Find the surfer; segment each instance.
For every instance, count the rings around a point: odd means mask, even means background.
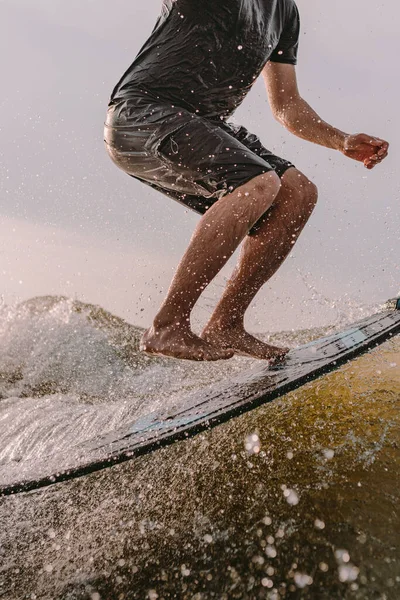
[[[163,0],[162,10],[151,35],[112,92],[105,125],[105,143],[112,160],[127,173],[202,215],[173,279],[167,295],[151,327],[142,338],[141,349],[149,353],[195,360],[229,359],[234,353],[275,361],[283,357],[287,350],[266,344],[248,333],[244,327],[244,315],[254,297],[285,260],[314,209],[317,199],[317,187],[289,161],[275,155],[264,147],[257,136],[228,119],[243,100],[261,73],[265,81],[269,103],[276,119],[293,134],[311,142],[336,150],[372,169],[388,154],[388,142],[367,134],[348,134],[323,121],[301,96],[297,87],[296,70],[299,35],[299,13],[294,0],[202,0],[200,8],[197,0]],[[238,263],[215,310],[199,337],[190,330],[190,314],[200,295],[235,251],[242,244]]]

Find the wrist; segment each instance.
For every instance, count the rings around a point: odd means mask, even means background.
[[[349,136],[349,135],[339,130],[335,130],[335,132],[333,136],[333,148],[338,151],[343,152],[345,151],[346,143]]]

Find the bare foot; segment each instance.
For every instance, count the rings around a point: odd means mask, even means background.
[[[253,358],[269,360],[272,365],[282,360],[289,351],[287,348],[280,348],[273,346],[267,344],[249,334],[242,328],[234,328],[228,329],[208,326],[203,331],[201,335],[202,339],[220,348],[230,348],[237,354]]]
[[[146,331],[142,337],[140,344],[140,350],[153,355],[161,355],[183,359],[198,361],[214,361],[231,358],[235,352],[229,349],[216,348],[213,345],[197,336],[188,329],[180,329],[176,325],[157,329],[152,327]]]

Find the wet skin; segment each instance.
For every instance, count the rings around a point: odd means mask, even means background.
[[[213,205],[201,219],[195,230],[188,248],[179,265],[166,299],[154,321],[153,325],[142,337],[141,349],[151,354],[161,354],[194,360],[217,360],[231,357],[234,353],[222,348],[215,347],[205,340],[193,334],[190,330],[190,314],[201,293],[222,268],[253,226],[270,207],[277,196],[281,186],[278,176],[273,171],[256,177],[230,194],[226,195]]]
[[[175,358],[199,361],[212,361],[228,359],[234,355],[233,351],[222,347],[214,346],[206,341],[197,336],[187,327],[183,327],[179,324],[157,328],[153,326],[143,335],[140,346],[140,349],[148,354],[155,355],[162,355]]]
[[[216,347],[233,349],[236,354],[247,357],[267,360],[272,364],[278,363],[287,355],[288,348],[281,348],[269,345],[256,338],[247,332],[243,327],[223,329],[221,328],[213,328],[209,327],[204,329],[201,335],[202,339],[205,340]]]

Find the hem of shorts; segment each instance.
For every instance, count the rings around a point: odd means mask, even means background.
[[[244,185],[256,177],[265,173],[269,173],[274,171],[276,170],[272,167],[268,169],[264,168],[258,173],[254,173],[248,177],[238,182],[234,185],[230,185],[226,188],[228,189],[223,190],[223,194],[217,199],[219,199],[229,194],[234,192],[235,190]]]
[[[220,198],[226,196],[226,195],[234,192],[235,190],[244,185],[256,177],[265,173],[275,172],[280,179],[289,168],[296,167],[291,163],[284,163],[286,164],[281,166],[283,167],[278,169],[272,167],[268,169],[263,169],[258,173],[253,174],[247,178],[242,180],[233,186],[232,185],[228,186],[228,187],[220,197]]]
[[[282,177],[288,169],[292,168],[296,168],[294,164],[288,162],[288,163],[283,164],[281,168],[275,169],[275,171],[279,177],[279,178],[283,178]]]
[[[271,62],[283,64],[289,64],[295,66],[297,66],[297,59],[283,58],[276,57],[272,58],[268,58],[269,62]]]

